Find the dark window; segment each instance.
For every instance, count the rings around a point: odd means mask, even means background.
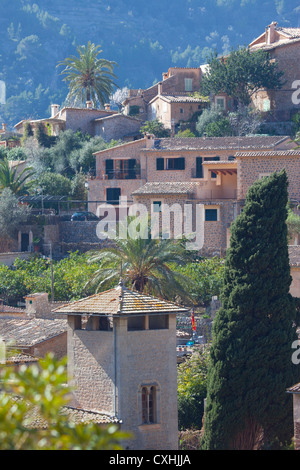
[[[185,168],[185,158],[183,157],[179,157],[181,158],[168,158],[167,161],[167,168],[165,169],[172,170],[184,170]]]
[[[105,172],[109,180],[113,178],[113,168],[114,170],[113,160],[105,160]]]
[[[121,194],[121,189],[119,188],[107,188],[106,191],[106,201],[109,203],[115,204],[119,203],[119,199]]]
[[[168,329],[169,325],[169,319],[168,315],[149,315],[149,328],[150,330],[159,329]]]
[[[196,178],[203,178],[203,170],[202,161],[202,157],[196,157]]]
[[[151,424],[156,422],[156,388],[157,387],[153,386],[142,387],[142,423],[145,424]]]
[[[144,330],[145,328],[145,316],[132,316],[134,317],[129,317],[127,321],[127,327],[128,331],[135,331]]]
[[[235,156],[229,156],[228,159],[228,161],[234,161],[235,160]]]
[[[156,170],[164,170],[164,158],[157,158],[156,161]]]
[[[217,209],[205,209],[205,221],[216,221],[218,220],[218,216]]]

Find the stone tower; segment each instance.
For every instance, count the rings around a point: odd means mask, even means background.
[[[105,413],[121,422],[121,429],[132,433],[134,438],[126,443],[127,448],[136,450],[153,449],[177,450],[178,446],[177,391],[176,324],[176,314],[187,312],[185,308],[125,288],[121,283],[118,287],[63,306],[56,310],[57,314],[68,315],[68,363],[70,384],[75,388],[72,406],[83,409]]]

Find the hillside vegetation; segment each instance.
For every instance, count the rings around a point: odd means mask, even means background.
[[[49,2],[45,0],[1,0],[0,26],[1,30],[0,55],[0,78],[6,85],[6,105],[0,105],[0,117],[11,126],[23,118],[46,117],[50,112],[49,106],[53,101],[63,104],[67,91],[56,66],[59,61],[76,52],[76,46],[87,43],[89,39],[103,48],[103,57],[117,62],[119,66],[116,70],[119,87],[145,88],[160,80],[163,74],[170,66],[197,67],[205,62],[210,52],[226,53],[233,47],[246,44],[263,32],[265,27],[272,21],[276,21],[283,26],[298,26],[300,8],[296,0],[200,0],[150,0],[152,1],[120,0],[87,0],[83,3],[79,0],[53,0]]]

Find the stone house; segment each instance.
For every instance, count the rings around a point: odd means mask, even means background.
[[[121,117],[118,112],[110,109],[110,105],[106,105],[104,110],[100,109],[96,109],[92,107],[92,102],[88,101],[85,108],[67,107],[60,108],[57,104],[51,104],[51,117],[38,120],[22,120],[14,126],[15,130],[20,134],[24,134],[24,126],[26,122],[30,122],[33,132],[39,123],[43,124],[48,135],[58,136],[60,132],[70,129],[75,132],[80,130],[84,133],[88,133],[93,137],[99,135],[105,140],[117,139],[132,140],[139,135],[139,130],[141,125],[140,121],[124,116]],[[104,118],[113,118],[108,121]]]
[[[203,71],[201,67],[197,68],[189,68],[171,67],[167,73],[163,73],[163,80],[149,88],[144,90],[129,90],[128,97],[123,101],[124,110],[124,114],[135,116],[144,121],[149,121],[157,119],[163,123],[166,128],[174,132],[181,122],[189,122],[194,119],[199,115],[203,108],[207,106],[207,100],[200,98],[196,98],[191,95],[199,90],[200,84]]]
[[[121,430],[133,433],[133,439],[123,443],[124,448],[138,450],[176,450],[178,446],[177,389],[176,322],[176,313],[187,313],[188,310],[175,304],[127,289],[121,283],[117,287],[56,309],[56,314],[67,318],[68,326],[68,370],[71,386],[75,388],[70,405],[74,408],[101,413],[120,423]]]
[[[29,355],[35,359],[43,357],[50,352],[54,353],[57,358],[65,357],[67,353],[67,325],[65,319],[59,318],[52,311],[62,303],[55,303],[48,302],[48,293],[37,293],[25,297],[26,308],[15,308],[4,305],[3,301],[0,301],[0,338],[5,341],[8,347],[11,346],[15,349],[19,350],[21,354],[27,356],[24,362],[29,362]]]
[[[230,226],[242,207],[247,189],[258,178],[268,173],[287,167],[290,182],[290,198],[300,200],[297,166],[300,154],[298,150],[289,150],[295,146],[289,137],[272,136],[233,137],[215,138],[189,138],[183,139],[175,138],[157,139],[149,135],[143,139],[96,153],[96,178],[89,182],[89,208],[96,212],[97,208],[96,200],[113,204],[117,214],[121,207],[119,197],[127,198],[128,208],[134,203],[143,204],[151,214],[163,204],[170,206],[176,204],[183,208],[188,203],[195,223],[195,211],[200,203],[204,207],[205,222],[203,254],[209,255],[213,254],[224,255],[230,239]]]
[[[261,35],[252,41],[249,45],[250,51],[264,50],[268,52],[272,61],[277,63],[279,69],[284,72],[283,80],[286,81],[280,90],[262,90],[257,93],[253,100],[256,108],[263,112],[271,112],[272,120],[279,121],[289,121],[294,113],[299,111],[299,91],[300,63],[300,28],[279,27],[277,22],[272,22]]]

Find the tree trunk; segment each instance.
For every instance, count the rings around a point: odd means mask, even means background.
[[[232,441],[231,446],[231,450],[259,450],[263,443],[263,431],[260,425],[252,418],[251,418],[246,422],[245,427],[242,431],[238,432]]]

